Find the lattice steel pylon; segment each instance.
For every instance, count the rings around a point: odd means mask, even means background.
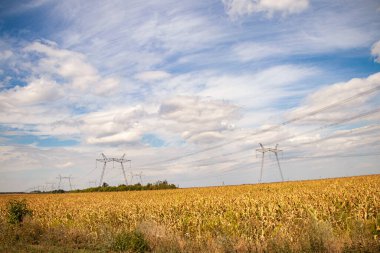
[[[134,177],[141,179],[139,180],[141,181],[139,181],[141,185],[143,184],[142,177],[143,172],[136,173],[130,172],[131,178],[131,185]]]
[[[101,154],[103,158],[99,159],[96,159],[97,162],[101,162],[104,163],[99,183],[99,186],[102,186],[104,174],[105,174],[105,170],[108,162],[116,162],[121,164],[121,167],[126,185],[128,185],[128,183],[124,167],[123,163],[126,162],[131,162],[131,160],[125,159],[125,154],[120,158],[107,158],[103,153]]]
[[[59,181],[58,185],[57,190],[60,190],[62,179],[68,179],[68,180],[70,187],[71,192],[73,189],[71,181],[72,177],[70,177],[72,176],[64,177],[60,175],[56,178],[60,180]]]
[[[281,168],[278,157],[278,153],[282,152],[282,150],[278,149],[278,144],[276,144],[275,148],[265,148],[260,142],[259,144],[261,148],[257,149],[256,148],[256,152],[258,152],[262,153],[261,169],[260,172],[260,178],[259,182],[263,181],[262,180],[262,178],[264,163],[265,153],[270,152],[274,153],[277,161],[278,166],[282,181],[284,181],[284,180]]]

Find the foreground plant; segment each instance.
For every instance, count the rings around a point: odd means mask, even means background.
[[[8,222],[12,224],[19,224],[23,222],[24,218],[28,215],[32,216],[32,212],[28,207],[25,199],[21,200],[10,200],[7,205],[7,208]]]

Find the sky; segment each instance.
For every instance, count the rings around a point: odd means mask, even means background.
[[[380,1],[320,0],[269,0],[115,1],[54,0],[14,1],[2,0],[0,4],[0,191],[25,191],[57,188],[59,175],[71,178],[73,188],[85,188],[99,183],[103,164],[95,161],[102,155],[118,158],[125,154],[130,163],[125,163],[128,183],[138,183],[137,178],[130,175],[142,172],[143,183],[165,180],[184,187],[259,183],[262,158],[259,143],[266,148],[274,148],[278,143],[278,156],[284,181],[375,174],[380,174]],[[274,152],[266,152],[261,182],[274,182],[282,180]],[[112,186],[124,183],[120,163],[107,163],[103,180]],[[69,189],[68,180],[62,180],[60,188]]]

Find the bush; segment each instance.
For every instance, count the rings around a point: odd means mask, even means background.
[[[149,246],[142,233],[135,231],[131,232],[123,232],[117,235],[113,243],[113,249],[116,250],[120,251],[137,252],[141,253],[144,252],[149,251]]]
[[[8,203],[7,208],[8,222],[12,224],[20,224],[24,219],[27,215],[32,215],[32,211],[27,207],[27,204],[25,198],[24,200],[10,200]]]

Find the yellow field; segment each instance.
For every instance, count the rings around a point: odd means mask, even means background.
[[[179,251],[196,251],[200,249],[207,251],[283,251],[333,251],[338,252],[347,250],[364,249],[375,252],[380,249],[379,235],[380,231],[380,175],[371,176],[311,181],[253,185],[200,188],[153,191],[129,192],[49,194],[0,195],[0,216],[1,224],[6,224],[6,204],[11,199],[25,199],[34,215],[27,221],[42,229],[52,231],[56,228],[66,231],[75,231],[86,235],[86,243],[92,242],[106,245],[105,240],[112,240],[112,236],[125,231],[140,231],[151,244],[150,250],[159,252],[163,242]],[[87,245],[81,245],[82,249]]]

